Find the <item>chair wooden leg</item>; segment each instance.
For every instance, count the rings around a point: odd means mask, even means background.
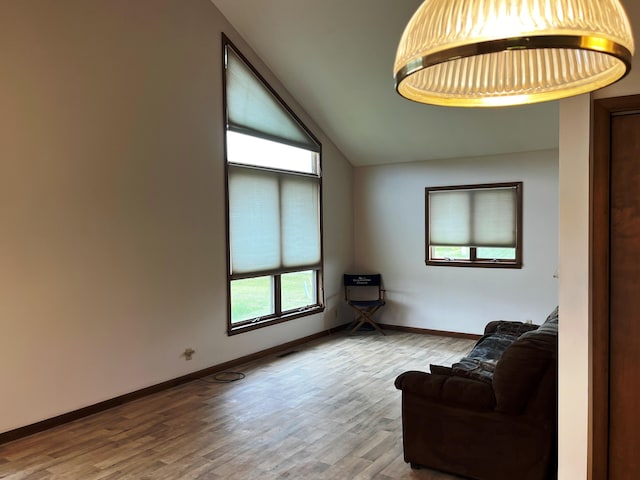
[[[371,325],[379,332],[383,335],[386,336],[386,335],[382,329],[378,326],[376,322],[372,321],[370,321]]]
[[[386,336],[386,335],[382,329],[377,325],[377,323],[370,319],[364,318],[366,319],[361,320],[351,329],[349,333],[350,335],[355,333],[360,327],[366,323],[371,325],[374,329],[383,335]]]
[[[353,334],[366,323],[370,324],[374,329],[384,336],[387,336],[384,332],[373,319],[372,315],[380,308],[378,307],[374,309],[369,311],[362,311],[364,310],[354,308],[357,313],[357,318],[346,328],[350,329],[349,335]],[[353,328],[350,326],[354,324],[356,325]]]
[[[355,333],[364,323],[364,320],[360,320],[355,326],[355,327],[352,328],[349,333],[350,335]]]

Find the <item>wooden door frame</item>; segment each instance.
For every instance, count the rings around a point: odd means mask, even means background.
[[[590,240],[589,267],[591,362],[590,423],[590,431],[589,480],[607,480],[609,468],[609,379],[610,309],[610,191],[611,169],[611,120],[613,116],[626,113],[640,112],[640,95],[627,96],[595,100],[593,106],[592,152],[590,166]]]

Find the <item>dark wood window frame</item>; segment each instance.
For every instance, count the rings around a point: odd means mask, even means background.
[[[324,258],[323,254],[322,195],[322,147],[317,137],[313,134],[273,88],[231,41],[226,35],[222,34],[222,57],[224,62],[227,48],[232,49],[234,54],[239,57],[298,125],[318,146],[318,165],[316,177],[318,178],[319,202],[320,261],[316,264],[303,266],[292,269],[280,269],[269,271],[246,272],[240,275],[233,275],[228,267],[227,272],[227,335],[233,335],[250,331],[322,312],[325,308],[324,303],[323,272]],[[272,289],[274,313],[238,322],[232,323],[231,282],[235,280],[268,276],[273,278]],[[285,274],[312,270],[315,278],[315,304],[287,311],[282,312],[281,277]],[[230,164],[227,160],[227,147],[226,134],[228,130],[227,113],[227,101],[226,70],[223,63],[222,73],[223,79],[223,123],[225,127],[225,191],[227,250],[227,265],[231,265],[229,203],[229,170]],[[234,165],[238,167],[242,167],[266,170],[272,170],[268,168],[250,166]],[[281,173],[308,176],[303,173],[277,170]],[[265,135],[265,139],[274,140]]]
[[[425,188],[425,265],[432,266],[472,267],[489,268],[505,268],[518,269],[522,268],[522,252],[523,182],[503,182],[499,183],[447,186],[429,187]],[[474,246],[469,246],[469,259],[440,258],[433,257],[433,249],[429,242],[429,192],[434,191],[467,190],[498,188],[512,187],[516,188],[516,234],[515,259],[499,259],[479,258],[477,252],[478,248]]]

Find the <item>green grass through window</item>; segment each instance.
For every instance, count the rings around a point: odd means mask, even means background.
[[[250,319],[275,314],[275,307],[273,300],[273,285],[271,276],[260,277],[231,281],[231,313],[232,323],[242,322]],[[313,290],[313,271],[287,273],[281,275],[282,297],[282,308],[284,312],[307,306],[316,304],[315,294]]]
[[[470,247],[432,247],[432,258],[437,259],[468,260],[470,259]],[[515,260],[516,248],[477,248],[477,258],[490,260],[494,259],[503,260]]]

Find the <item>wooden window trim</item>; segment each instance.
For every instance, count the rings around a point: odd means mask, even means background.
[[[316,265],[302,267],[294,269],[281,269],[268,272],[247,272],[239,276],[235,276],[227,269],[227,334],[231,336],[307,316],[320,313],[325,311],[323,267],[324,263],[323,220],[322,207],[323,203],[322,146],[320,142],[269,83],[240,51],[223,32],[222,37],[222,58],[224,63],[227,48],[231,48],[249,68],[278,101],[283,109],[292,117],[317,145],[317,150],[313,150],[318,154],[317,171],[316,175],[279,169],[274,169],[249,165],[237,165],[243,168],[256,168],[294,175],[310,176],[317,177],[319,190],[319,202],[320,262]],[[274,293],[275,313],[242,322],[231,323],[231,282],[236,279],[269,276],[274,276],[274,288],[280,289],[280,275],[304,270],[312,270],[315,275],[315,286],[316,304],[301,308],[293,311],[281,312],[281,293]],[[225,162],[225,194],[227,246],[226,251],[228,266],[231,261],[229,231],[230,233],[229,206],[229,168],[231,164],[227,160],[227,150],[226,133],[228,129],[227,118],[227,97],[226,72],[224,64],[222,70],[223,102],[223,124],[225,128],[224,154]]]
[[[522,258],[522,242],[523,236],[522,232],[523,218],[523,182],[508,182],[481,184],[447,186],[429,187],[425,188],[425,265],[430,266],[465,267],[521,269],[523,265]],[[516,187],[516,200],[517,204],[516,209],[516,255],[514,260],[492,259],[477,259],[477,247],[470,247],[470,255],[469,259],[438,259],[432,257],[432,248],[429,243],[429,192],[433,191],[452,190],[466,190],[496,188],[503,188],[506,187]]]

